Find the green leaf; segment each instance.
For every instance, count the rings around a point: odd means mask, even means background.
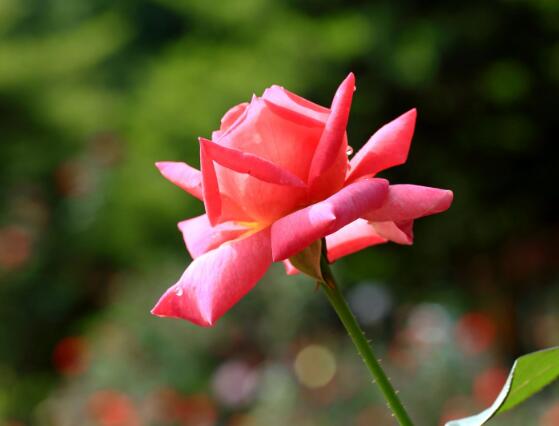
[[[320,262],[322,246],[322,240],[317,240],[302,251],[291,257],[289,259],[293,266],[303,273],[312,277],[320,281],[324,281],[321,271]]]
[[[445,426],[480,426],[484,424],[493,417],[499,414],[509,410],[525,400],[559,377],[559,347],[555,347],[522,356],[515,361],[503,388],[491,407],[476,415],[458,420],[447,422]]]

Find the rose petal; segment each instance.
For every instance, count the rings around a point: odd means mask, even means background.
[[[253,288],[257,282],[265,273],[271,263],[270,236],[270,230],[267,228],[256,233],[223,244],[216,249],[208,252],[195,259],[189,266],[176,284],[168,289],[152,310],[152,314],[162,317],[182,318],[202,326],[212,326],[228,310]]]
[[[312,157],[322,131],[321,127],[306,127],[278,115],[260,99],[254,99],[245,111],[242,120],[238,122],[219,139],[219,145],[261,158],[290,173],[305,183]],[[311,204],[307,201],[310,191],[266,182],[243,173],[239,173],[216,163],[215,168],[221,193],[238,202],[252,219],[264,223],[270,223],[301,206]],[[325,187],[334,189],[342,186],[345,179],[345,168],[340,176],[336,176],[336,183],[330,175],[326,177]],[[329,193],[321,198],[328,197]]]
[[[203,187],[204,201],[205,207],[210,223],[214,225],[217,224],[221,214],[221,200],[215,168],[212,159],[204,145],[200,145],[200,157]]]
[[[340,258],[361,250],[367,247],[387,242],[388,240],[377,233],[372,225],[364,219],[358,219],[326,237],[327,251],[328,261],[333,262]]]
[[[401,222],[377,222],[371,223],[377,233],[382,237],[393,242],[404,245],[411,245],[413,242],[413,220]]]
[[[363,217],[372,222],[383,222],[387,221],[400,222],[406,221],[442,212],[448,209],[452,203],[453,197],[452,191],[448,190],[408,184],[401,184],[397,185],[390,185],[386,199],[380,208],[367,212]]]
[[[202,173],[194,168],[184,163],[165,161],[163,162],[157,162],[156,165],[164,177],[181,188],[197,198],[203,201],[203,196]],[[240,206],[228,196],[220,194],[221,214],[218,220],[228,220],[250,222],[253,220]]]
[[[343,188],[337,193],[322,201],[292,213],[276,221],[272,226],[272,252],[274,261],[284,260],[299,252],[316,240],[332,233],[363,215],[367,211],[374,209],[382,204],[386,196],[388,183],[385,179],[366,179],[354,183]]]
[[[330,167],[331,167],[340,150],[340,148],[343,143],[350,111],[353,94],[355,90],[355,77],[351,72],[339,87],[332,102],[331,111],[322,134],[318,145],[314,154],[310,169],[308,182],[312,183]]]
[[[234,201],[231,198],[224,194],[220,193],[221,201],[221,214],[219,217],[219,222],[231,221],[236,222],[254,222],[254,219],[243,209]]]
[[[212,132],[212,140],[216,142],[227,134],[234,130],[236,126],[237,126],[244,120],[246,116],[249,103],[245,102],[240,104],[233,107],[225,113],[221,120],[221,124],[220,129]]]
[[[275,85],[264,91],[261,99],[265,102],[267,106],[277,114],[291,121],[299,123],[306,126],[313,127],[317,126],[323,128],[327,120],[330,110],[316,104],[288,91],[282,87]]]
[[[287,259],[286,259],[282,261],[284,265],[286,274],[289,275],[295,275],[300,274],[300,271]]]
[[[313,126],[317,125],[323,127],[327,120],[330,110],[301,97],[277,85],[274,85],[264,91],[262,98],[266,103],[280,115],[285,114],[290,120],[303,122],[306,125]]]
[[[291,110],[284,107],[278,105],[274,103],[269,100],[262,98],[268,108],[272,111],[277,115],[285,119],[299,124],[308,127],[314,127],[323,128],[324,124],[323,122],[316,119],[311,116],[304,115],[297,111]]]
[[[163,176],[168,180],[193,196],[201,200],[203,199],[202,184],[202,177],[200,171],[182,162],[161,161],[161,162],[154,163]]]
[[[233,107],[228,110],[225,114],[221,120],[221,124],[220,129],[221,131],[225,131],[229,129],[235,122],[244,112],[248,106],[248,102],[244,102]]]
[[[182,234],[187,248],[193,259],[217,247],[223,243],[236,238],[247,232],[250,228],[242,224],[232,221],[220,223],[212,227],[206,214],[197,217],[179,222],[178,227]]]
[[[368,177],[373,176],[379,172],[386,169],[406,162],[414,130],[417,112],[416,109],[412,109],[382,127],[376,132],[371,137],[368,141],[355,155],[350,161],[350,169],[347,177],[346,182],[351,182],[361,177]]]
[[[271,162],[251,153],[243,152],[233,148],[229,148],[225,147],[203,138],[199,138],[201,145],[205,145],[204,147],[213,161],[231,170],[241,173],[247,174],[265,182],[301,188],[307,187],[305,183],[295,175]]]

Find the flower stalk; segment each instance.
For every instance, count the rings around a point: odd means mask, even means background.
[[[324,252],[321,257],[321,270],[324,281],[320,283],[330,303],[334,309],[349,335],[378,387],[379,387],[386,401],[394,416],[401,426],[413,426],[411,419],[407,413],[396,392],[378,361],[377,360],[370,345],[337,285]]]

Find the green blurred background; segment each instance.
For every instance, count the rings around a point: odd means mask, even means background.
[[[348,131],[351,145],[357,149],[377,127],[414,106],[420,111],[409,163],[386,174],[391,180],[448,188],[455,191],[455,203],[447,213],[417,221],[415,246],[388,245],[371,248],[336,263],[335,272],[418,426],[431,425],[485,408],[495,396],[515,356],[559,343],[559,222],[557,218],[559,170],[556,157],[559,74],[559,4],[556,0],[447,2],[336,0],[199,0],[0,0],[0,365],[0,422],[1,426],[48,425],[326,426],[394,424],[325,298],[306,277],[287,278],[277,264],[254,291],[210,330],[178,321],[153,318],[148,310],[190,262],[175,223],[202,212],[201,204],[161,178],[152,163],[158,160],[182,160],[198,166],[197,135],[208,136],[228,108],[275,83],[327,106],[338,84],[350,70],[357,74],[357,88]],[[559,426],[559,389],[556,385],[494,424]]]

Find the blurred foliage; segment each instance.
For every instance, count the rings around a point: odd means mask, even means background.
[[[338,425],[392,424],[334,317],[309,280],[283,277],[278,267],[213,330],[198,329],[183,323],[152,318],[148,313],[156,298],[177,278],[189,261],[174,223],[203,211],[199,203],[161,179],[152,164],[158,160],[182,160],[198,165],[196,136],[210,134],[228,107],[242,101],[276,83],[327,106],[335,87],[351,69],[356,73],[358,87],[348,131],[351,145],[357,149],[377,127],[413,106],[419,107],[419,120],[408,164],[388,174],[389,179],[454,189],[457,201],[448,213],[417,222],[414,248],[383,245],[341,260],[335,270],[348,293],[371,287],[391,301],[368,328],[419,424],[435,424],[442,416],[464,416],[490,403],[515,355],[559,343],[557,183],[559,179],[553,148],[556,139],[559,78],[559,3],[552,0],[449,3],[274,0],[145,0],[114,2],[103,0],[0,0],[0,305],[0,420],[7,425],[110,425],[165,424],[250,426],[255,424]],[[337,360],[337,374],[327,387],[306,389],[291,368],[299,350],[311,342],[329,348]],[[502,421],[506,424],[559,424],[559,406],[551,404],[552,391]],[[256,377],[257,389],[240,402],[228,400],[215,382],[217,373],[232,370],[240,377]]]

